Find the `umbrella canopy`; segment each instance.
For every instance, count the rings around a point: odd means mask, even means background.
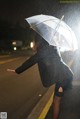
[[[29,23],[31,28],[34,30],[40,35],[51,45],[59,47],[60,51],[69,51],[69,50],[73,51],[77,49],[78,49],[77,40],[75,35],[71,28],[64,22],[63,23],[62,19],[59,19],[55,17],[47,15],[44,15],[40,14],[42,15],[37,15],[27,18],[26,19],[28,23]]]

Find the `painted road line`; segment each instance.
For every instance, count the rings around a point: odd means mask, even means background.
[[[4,61],[0,61],[0,64],[4,64],[15,60],[20,59],[20,56],[19,58],[15,58]]]
[[[54,94],[52,94],[49,100],[42,111],[42,112],[39,117],[38,119],[45,119],[46,116],[52,104],[53,100]]]
[[[37,104],[33,109],[32,111],[27,118],[28,119],[44,119],[46,115],[49,110],[50,107],[52,103],[51,103],[53,99],[54,91],[55,85],[54,85],[49,88],[48,89],[46,93],[45,93]],[[52,96],[52,94],[53,94],[53,95]]]

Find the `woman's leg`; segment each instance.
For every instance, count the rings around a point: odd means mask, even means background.
[[[56,96],[56,93],[55,93],[53,101],[53,119],[58,119],[59,115],[60,108],[60,104],[62,96],[60,96],[60,95],[58,96]],[[63,91],[62,87],[59,87],[58,91],[59,95],[61,92],[61,94],[62,95]]]

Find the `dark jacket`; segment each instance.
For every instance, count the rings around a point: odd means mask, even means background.
[[[59,81],[62,82],[60,81],[66,80],[71,78],[72,80],[73,75],[71,69],[63,62],[61,57],[58,52],[56,48],[52,46],[44,46],[46,47],[42,47],[42,49],[38,50],[36,54],[31,57],[26,61],[19,67],[15,70],[17,74],[18,73],[19,74],[26,70],[30,67],[37,63],[38,63],[39,70],[43,86],[48,87],[53,84]]]

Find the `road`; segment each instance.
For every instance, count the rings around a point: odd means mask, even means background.
[[[9,56],[5,56],[1,57],[0,55],[0,112],[7,112],[8,119],[26,119],[26,118],[33,108],[38,102],[47,90],[47,89],[43,87],[41,82],[38,70],[37,64],[33,66],[34,67],[28,69],[28,70],[23,73],[19,75],[15,73],[11,72],[7,72],[6,69],[9,68],[14,69],[22,64],[22,62],[23,62],[28,58],[24,56],[23,57],[21,56],[16,58],[15,56],[15,58],[8,55]]]
[[[39,101],[47,90],[47,89],[43,87],[41,82],[38,70],[37,64],[30,68],[26,71],[23,73],[19,75],[15,73],[9,72],[6,71],[7,67],[8,68],[14,69],[19,66],[28,58],[26,54],[26,56],[22,54],[24,56],[18,55],[19,56],[15,55],[0,56],[0,112],[7,112],[8,118],[9,119],[26,119],[29,114],[33,108]],[[73,60],[71,60],[70,65],[71,65]],[[68,59],[69,61],[69,56]]]

